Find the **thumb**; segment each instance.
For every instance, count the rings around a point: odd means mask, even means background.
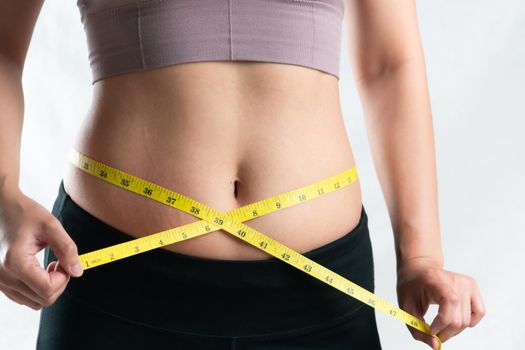
[[[55,218],[52,225],[47,231],[44,239],[50,246],[60,262],[60,265],[66,273],[75,277],[79,277],[82,275],[83,271],[78,254],[77,247],[75,243],[64,229],[59,220]],[[53,266],[56,272],[57,265]]]

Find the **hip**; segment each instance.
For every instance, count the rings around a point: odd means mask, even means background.
[[[76,317],[74,313],[63,308],[67,303],[74,302],[66,308],[70,310],[73,304],[84,309],[83,315],[94,313],[107,322],[120,322],[133,323],[176,333],[215,337],[241,337],[245,339],[268,339],[304,334],[348,320],[359,310],[371,310],[367,305],[306,274],[296,270],[274,257],[264,260],[220,260],[196,257],[160,249],[156,249],[85,271],[81,278],[70,280],[64,293],[53,306],[44,311],[48,314],[67,318]],[[357,225],[338,239],[303,253],[307,257],[370,291],[374,291],[374,267],[372,247],[368,227],[368,216],[362,205]],[[99,220],[78,206],[65,191],[62,182],[52,211],[76,243],[80,254],[124,242],[129,239],[127,234]],[[45,253],[44,265],[58,258],[48,246]],[[78,323],[71,321],[53,325],[60,327]],[[83,327],[88,327],[90,322],[85,322]]]

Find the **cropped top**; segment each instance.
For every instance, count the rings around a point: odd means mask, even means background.
[[[187,62],[208,61],[263,61],[299,65],[316,69],[334,75],[339,81],[339,68],[342,24],[344,15],[344,0],[76,0],[86,37],[93,84],[102,78],[118,74]]]

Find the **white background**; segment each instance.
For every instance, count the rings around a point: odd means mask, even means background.
[[[433,1],[418,1],[418,14],[427,67],[437,149],[438,183],[442,238],[446,269],[472,276],[479,284],[488,313],[479,324],[444,343],[443,350],[488,349],[516,349],[525,342],[525,306],[523,302],[525,262],[524,256],[525,242],[525,188],[523,181],[525,142],[523,137],[525,112],[525,3],[519,0],[500,1],[472,0],[455,1],[451,0]],[[85,37],[75,2],[47,1],[39,18],[27,58],[23,81],[25,94],[25,122],[22,138],[20,187],[22,191],[51,210],[66,163],[67,151],[89,106],[92,88]],[[393,238],[384,201],[375,172],[366,135],[361,107],[348,61],[345,36],[343,40],[340,84],[343,114],[359,168],[364,204],[367,209],[376,269],[376,293],[397,305],[395,291],[395,258]],[[0,293],[0,349],[34,350],[37,332],[39,312],[12,302]],[[383,349],[430,349],[427,345],[413,339],[402,322],[376,311]],[[425,319],[429,324],[437,313],[437,305],[432,305]]]

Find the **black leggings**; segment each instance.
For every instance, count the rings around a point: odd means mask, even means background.
[[[65,290],[52,306],[41,308],[36,350],[127,349],[164,349],[263,350],[324,349],[381,350],[374,308],[355,299],[274,257],[264,260],[218,260],[186,255],[159,248],[86,270],[80,278],[71,277]],[[340,274],[370,291],[374,292],[374,266],[366,213],[363,206],[359,224],[344,236],[303,255]],[[61,180],[57,197],[52,210],[77,245],[80,254],[133,239],[133,237],[99,220],[74,202],[65,191]],[[58,258],[48,246],[45,250],[44,265]]]

